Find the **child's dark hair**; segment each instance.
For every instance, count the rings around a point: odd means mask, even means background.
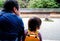
[[[41,22],[42,22],[40,18],[36,17],[32,18],[28,21],[28,29],[31,31],[36,31],[36,27],[40,28]]]

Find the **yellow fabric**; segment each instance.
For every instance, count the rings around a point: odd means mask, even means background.
[[[38,38],[34,38],[33,36],[28,37],[28,35],[25,39],[25,41],[39,41],[39,39]]]
[[[34,32],[31,32],[29,29],[28,32],[30,34],[34,34],[38,35],[38,31]]]
[[[26,36],[25,41],[40,41],[39,37],[38,36],[38,32],[36,31],[37,32],[32,32],[28,30],[28,34],[31,36]],[[37,38],[34,37],[37,36]]]

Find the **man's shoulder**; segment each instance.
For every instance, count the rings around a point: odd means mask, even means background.
[[[0,19],[3,20],[4,19],[5,20],[9,20],[10,22],[10,20],[14,21],[15,20],[19,20],[19,19],[16,15],[12,13],[0,12]]]
[[[1,16],[0,16],[1,20],[5,19],[3,20],[8,21],[16,23],[17,22],[22,23],[22,18],[17,16],[18,15],[16,15],[12,13],[1,12],[0,15],[3,15]],[[1,18],[2,17],[4,18]]]
[[[0,14],[1,15],[3,16],[1,17],[5,17],[12,18],[17,17],[15,14],[11,13],[9,13],[1,11]]]

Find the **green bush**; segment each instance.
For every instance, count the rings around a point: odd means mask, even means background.
[[[19,4],[21,8],[59,8],[60,7],[60,3],[59,5],[55,0],[25,0],[27,1],[18,0]],[[3,3],[7,0],[0,0],[0,7],[3,7]]]
[[[2,8],[4,3],[4,1],[0,0],[0,8]]]
[[[26,7],[26,3],[24,1],[20,0],[18,0],[19,3],[21,8],[25,8]]]
[[[55,0],[30,0],[28,6],[28,8],[58,8],[59,7],[57,3],[56,4]]]

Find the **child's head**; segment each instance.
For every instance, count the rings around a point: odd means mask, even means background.
[[[41,22],[42,22],[40,18],[36,17],[32,17],[34,18],[29,19],[28,24],[28,29],[31,31],[35,31],[40,28]]]

